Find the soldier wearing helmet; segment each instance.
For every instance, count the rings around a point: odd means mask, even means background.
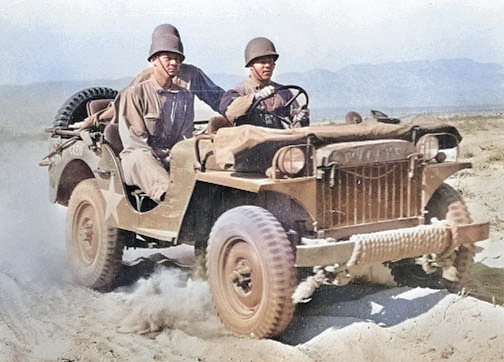
[[[281,85],[271,80],[279,56],[272,41],[263,37],[258,37],[250,40],[245,49],[245,67],[249,67],[249,76],[247,80],[239,85],[234,89],[228,91],[223,95],[219,107],[220,113],[225,115],[227,119],[236,125],[249,124],[273,128],[285,128],[278,117],[268,117],[267,113],[289,118],[294,126],[305,126],[309,124],[309,114],[308,109],[298,109],[293,101],[292,108],[282,108],[293,95],[288,89],[278,90]],[[266,112],[256,112],[250,108],[260,99],[264,99],[264,105]]]
[[[214,111],[218,111],[219,102],[225,91],[213,82],[201,69],[193,65],[182,62],[179,67],[178,74],[172,78],[172,82],[177,85],[190,91],[193,96],[197,96],[200,100],[209,105]],[[115,115],[118,113],[118,99],[114,102],[114,106],[91,116],[86,119],[82,124],[82,128],[86,128],[90,126],[95,126],[99,123],[117,122]],[[180,34],[177,28],[170,24],[161,24],[155,28],[152,34],[152,41],[149,55],[154,51],[153,47],[159,38],[166,36],[170,38],[173,36],[181,40]],[[148,67],[134,78],[127,88],[144,81],[150,77],[153,73],[155,67]],[[183,56],[183,46],[180,41],[180,50]],[[215,120],[222,123],[223,119],[218,121],[215,116],[211,121]],[[123,90],[119,93],[121,94],[126,90]]]
[[[169,152],[175,143],[183,139],[192,137],[194,110],[194,101],[192,93],[184,87],[176,84],[182,62],[185,58],[182,42],[177,36],[163,28],[158,27],[153,34],[151,45],[147,58],[152,66],[152,73],[144,80],[139,81],[125,89],[121,94],[119,101],[118,118],[120,139],[124,147],[120,154],[124,175],[125,182],[130,185],[135,185],[139,187],[152,199],[156,201],[162,200],[169,186],[170,180],[168,170]]]

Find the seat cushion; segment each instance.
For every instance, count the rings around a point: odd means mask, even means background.
[[[104,130],[104,138],[105,140],[111,147],[116,154],[117,156],[123,150],[123,146],[120,138],[118,128],[118,124],[116,123],[108,123]]]
[[[113,100],[114,99],[98,99],[94,100],[90,100],[86,105],[88,116],[92,115],[108,107]]]

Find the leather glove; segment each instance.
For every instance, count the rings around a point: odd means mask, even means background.
[[[265,87],[264,87],[258,91],[254,94],[254,99],[264,99],[271,95],[274,91],[275,90],[274,86],[270,85],[269,85]]]
[[[295,113],[292,120],[293,125],[300,126],[308,126],[309,124],[309,109],[303,108]]]

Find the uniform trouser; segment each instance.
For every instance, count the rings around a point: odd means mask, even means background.
[[[138,149],[121,154],[121,160],[125,183],[129,185],[136,185],[150,197],[154,200],[160,200],[162,196],[168,189],[170,181],[169,173],[162,165],[158,159],[147,149]]]

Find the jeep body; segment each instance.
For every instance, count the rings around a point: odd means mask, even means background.
[[[79,284],[106,291],[119,271],[124,247],[164,248],[184,244],[194,245],[195,252],[204,258],[213,299],[224,325],[233,332],[261,338],[280,334],[292,319],[296,303],[307,301],[320,284],[341,285],[362,274],[367,266],[388,265],[398,283],[456,288],[462,286],[470,270],[475,242],[488,238],[489,223],[473,224],[461,197],[443,181],[453,174],[472,165],[446,156],[455,152],[461,138],[456,129],[447,125],[388,124],[371,119],[358,124],[341,124],[277,130],[246,125],[219,129],[215,134],[198,136],[176,143],[170,154],[170,184],[165,199],[157,205],[139,190],[123,183],[120,158],[101,128],[80,131],[59,127],[50,129],[50,155],[43,163],[49,166],[50,201],[70,207],[67,222],[67,248]]]

